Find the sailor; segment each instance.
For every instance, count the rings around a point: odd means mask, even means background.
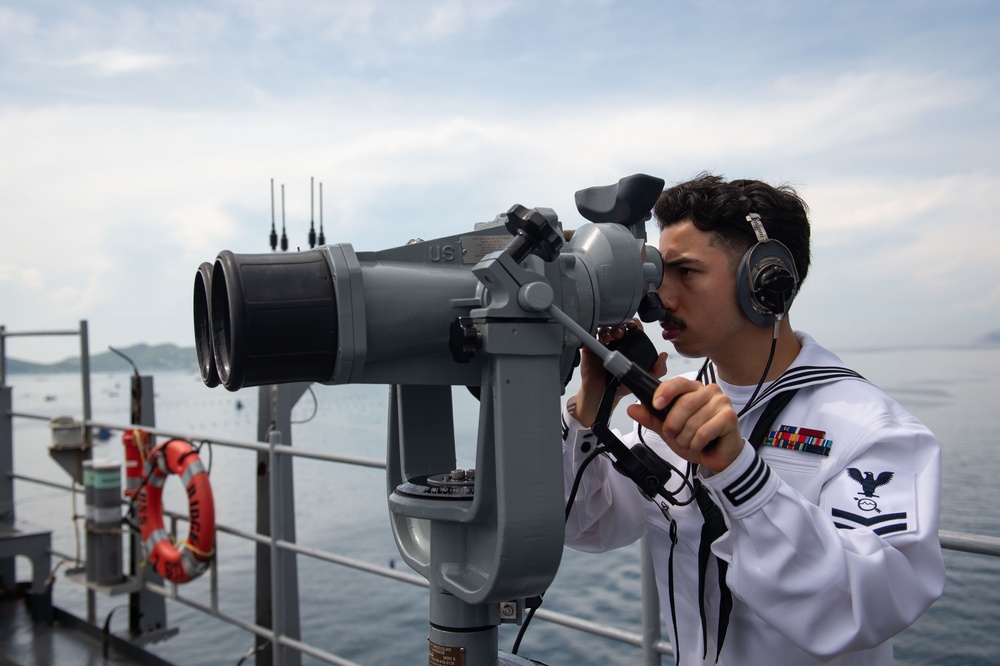
[[[564,414],[565,485],[568,495],[583,468],[567,524],[567,543],[578,550],[598,552],[624,546],[646,535],[651,548],[664,620],[679,664],[893,664],[892,637],[914,622],[943,592],[945,576],[938,534],[941,445],[932,433],[893,399],[851,369],[809,335],[792,329],[787,313],[808,271],[810,229],[805,204],[791,187],[703,175],[665,190],[654,207],[665,274],[658,293],[663,303],[662,334],[682,356],[707,359],[699,372],[662,381],[654,396],[654,408],[672,405],[661,421],[639,402],[627,408],[636,425],[622,443],[649,450],[673,469],[658,493],[649,493],[615,470],[609,457],[593,455],[600,443],[591,426],[607,419],[610,401],[603,402],[606,376],[597,355],[584,348],[579,392],[568,400]],[[626,326],[598,333],[604,342],[621,337]],[[666,375],[666,354],[659,354],[652,373]]]

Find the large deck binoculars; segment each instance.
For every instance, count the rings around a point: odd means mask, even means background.
[[[393,535],[404,561],[430,582],[430,663],[490,664],[519,662],[498,660],[497,627],[506,620],[499,607],[544,593],[556,574],[563,549],[564,517],[558,403],[574,368],[580,344],[600,327],[623,324],[638,312],[646,322],[663,316],[655,291],[663,276],[658,251],[646,245],[645,225],[664,181],[640,174],[609,185],[576,192],[577,209],[591,222],[567,233],[552,209],[514,206],[491,222],[461,234],[374,252],[357,252],[348,244],[329,245],[301,253],[240,255],[225,251],[200,267],[195,280],[194,306],[197,355],[204,383],[236,390],[246,386],[310,381],[331,384],[391,384],[388,421],[387,496]],[[475,469],[457,470],[451,386],[468,386],[481,402]]]
[[[194,319],[196,349],[202,379],[211,387],[220,383],[234,392],[242,387],[290,382],[478,385],[482,382],[481,324],[488,319],[545,319],[545,312],[526,312],[510,299],[509,285],[490,284],[475,269],[511,245],[508,255],[532,274],[530,280],[547,282],[553,289],[554,303],[588,331],[620,323],[655,305],[655,290],[663,274],[658,252],[645,244],[645,222],[664,181],[638,174],[611,186],[591,188],[577,192],[578,210],[592,222],[567,235],[552,209],[515,207],[493,221],[465,233],[373,252],[356,252],[350,244],[340,243],[302,252],[259,254],[220,253],[213,264],[203,263],[195,276]],[[562,371],[569,373],[579,341],[565,335]],[[533,354],[526,340],[520,353]]]

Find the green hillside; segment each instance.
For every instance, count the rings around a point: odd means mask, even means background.
[[[189,370],[195,373],[198,368],[195,347],[179,347],[173,344],[163,344],[151,346],[146,344],[139,344],[118,350],[131,359],[141,373],[162,370]],[[34,363],[11,358],[7,359],[6,372],[10,374],[33,373],[80,372],[80,357],[72,357],[55,363]],[[91,372],[132,372],[132,365],[111,350],[90,355]]]

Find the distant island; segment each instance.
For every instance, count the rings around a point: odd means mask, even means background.
[[[178,370],[197,372],[198,368],[196,351],[194,347],[179,347],[173,344],[163,344],[151,346],[146,344],[138,344],[118,350],[131,360],[142,375],[153,371]],[[80,357],[72,357],[55,363],[36,363],[10,358],[6,359],[6,373],[11,374],[31,374],[72,372],[76,373],[80,371]],[[90,355],[90,372],[133,372],[132,366],[119,355],[110,351]]]
[[[998,330],[987,334],[976,340],[975,344],[980,345],[1000,345],[1000,330]]]

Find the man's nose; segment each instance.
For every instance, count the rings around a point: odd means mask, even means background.
[[[669,281],[666,276],[665,276],[656,292],[659,297],[664,309],[668,312],[672,312],[676,310],[677,306],[677,301],[675,296],[675,292],[670,286]]]

